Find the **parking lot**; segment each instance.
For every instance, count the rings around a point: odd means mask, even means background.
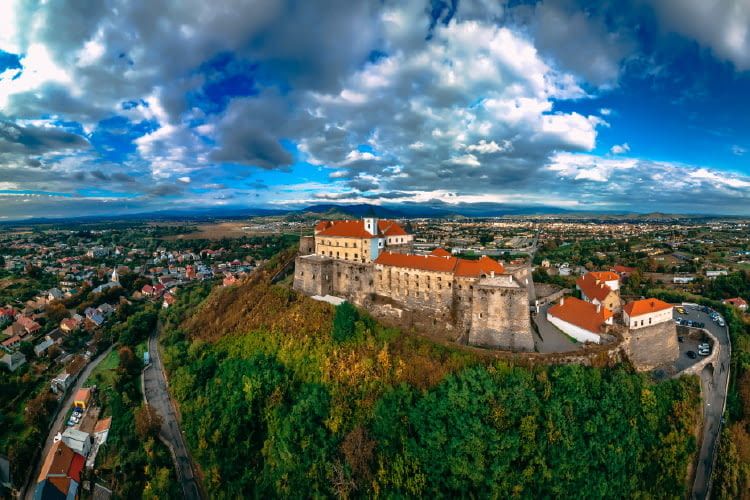
[[[705,341],[702,335],[695,330],[691,330],[693,334],[687,335],[679,334],[685,340],[680,343],[680,356],[676,363],[676,370],[680,371],[701,360],[703,356],[698,354],[698,344]],[[684,313],[680,313],[676,307],[674,311],[674,318],[677,320],[687,320],[695,322],[703,323],[705,328],[718,338],[722,333],[723,329],[715,322],[711,319],[709,314],[701,310],[694,307],[684,307]],[[688,351],[693,351],[697,355],[695,359],[688,358]],[[711,346],[711,353],[715,346]],[[681,328],[680,331],[686,330]]]

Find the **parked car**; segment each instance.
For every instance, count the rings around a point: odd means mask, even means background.
[[[709,349],[705,349],[703,350],[699,349],[698,352],[699,355],[702,356],[707,356],[710,354],[710,350]]]
[[[724,327],[725,325],[725,323],[723,319],[719,318],[717,323],[720,327]]]
[[[682,314],[686,314],[686,311],[684,307],[680,306],[679,306],[675,308],[678,313]]]
[[[705,327],[705,323],[696,321],[694,321],[694,326],[698,328],[703,328]]]
[[[687,351],[686,355],[691,359],[696,359],[697,356],[695,352],[693,351]]]

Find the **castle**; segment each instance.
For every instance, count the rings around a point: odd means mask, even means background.
[[[344,221],[324,221],[317,224],[313,236],[301,237],[300,254],[295,263],[294,289],[311,296],[338,296],[367,309],[377,318],[432,333],[438,333],[459,343],[519,351],[534,351],[528,303],[535,299],[530,269],[527,265],[508,267],[486,256],[476,260],[459,258],[440,248],[427,255],[417,255],[410,252],[414,237],[396,222],[367,217],[360,220]]]

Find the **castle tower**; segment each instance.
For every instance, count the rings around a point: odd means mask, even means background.
[[[373,216],[363,217],[364,227],[367,232],[372,235],[378,235],[378,219]]]

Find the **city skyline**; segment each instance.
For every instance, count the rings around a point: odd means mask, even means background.
[[[737,2],[663,1],[598,2],[595,7],[571,0],[535,2],[448,1],[416,2],[283,1],[243,2],[133,1],[100,2],[86,7],[13,1],[0,4],[0,219],[114,214],[216,207],[298,208],[317,203],[419,204],[439,208],[484,204],[560,207],[567,210],[750,214],[750,125],[745,90],[750,82],[750,4]]]

